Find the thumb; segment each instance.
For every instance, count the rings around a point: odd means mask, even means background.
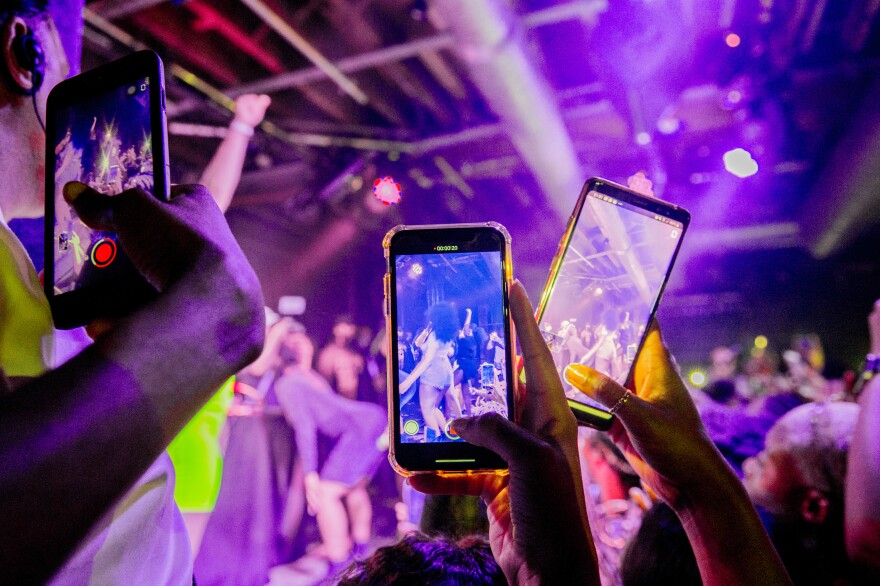
[[[478,417],[468,418],[460,418],[453,421],[451,426],[455,433],[469,443],[493,451],[506,461],[509,465],[522,458],[536,447],[543,446],[547,443],[535,436],[527,430],[496,413],[489,413]]]
[[[63,190],[64,199],[73,207],[80,219],[92,229],[111,231],[117,230],[113,216],[113,199],[94,190],[87,185],[77,181],[72,181],[65,184]]]

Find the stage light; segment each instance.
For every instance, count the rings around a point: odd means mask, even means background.
[[[673,134],[679,130],[681,125],[680,120],[675,117],[661,117],[657,123],[657,130],[664,135],[669,135]]]
[[[731,90],[727,95],[727,101],[731,104],[736,104],[740,102],[742,98],[741,92],[737,90]]]
[[[376,179],[374,183],[373,193],[376,198],[385,205],[395,205],[399,203],[401,199],[401,186],[393,180],[390,176],[385,176],[384,178]]]
[[[597,296],[598,296],[602,295],[603,291],[604,290],[600,287],[597,287],[594,291],[594,295]]]
[[[691,372],[689,376],[689,379],[692,384],[698,387],[702,387],[706,382],[706,377],[705,373],[698,369]]]
[[[651,141],[651,137],[649,133],[643,131],[638,133],[635,138],[636,143],[642,146],[648,145]]]
[[[724,153],[723,158],[725,169],[736,177],[745,178],[756,174],[759,168],[757,163],[749,152],[741,148],[737,148]]]
[[[423,268],[421,264],[415,263],[410,266],[409,272],[409,276],[413,278],[420,276],[423,272]]]
[[[763,349],[767,348],[768,342],[768,338],[762,335],[758,335],[754,341],[754,346],[759,349]]]
[[[725,38],[725,42],[728,47],[735,48],[741,44],[741,40],[740,36],[733,32],[727,34]]]

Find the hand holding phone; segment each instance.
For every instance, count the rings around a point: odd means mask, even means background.
[[[689,213],[681,208],[640,194],[602,179],[591,179],[584,186],[555,256],[539,306],[537,317],[560,376],[569,363],[587,365],[609,376],[623,386],[630,379],[634,362],[657,307],[690,219]],[[587,425],[607,431],[614,420],[609,408],[575,390],[565,382],[569,403],[577,419]]]
[[[509,235],[499,224],[486,224],[398,227],[389,232],[384,241],[388,266],[385,282],[387,331],[391,333],[388,340],[389,406],[390,459],[395,468],[404,475],[441,470],[491,470],[504,468],[504,461],[494,452],[465,443],[451,426],[452,419],[468,413],[492,411],[510,419],[514,416],[512,390],[508,384],[512,373],[507,341],[512,336],[507,299],[511,270]],[[478,371],[482,350],[472,326],[472,307],[477,307],[487,322],[476,326],[491,329],[497,347],[493,354],[492,394],[481,394],[478,389],[485,390],[486,381]],[[406,363],[399,352],[390,351],[410,336],[419,352],[413,363]]]
[[[569,408],[551,355],[534,320],[532,307],[521,284],[517,282],[511,287],[510,306],[519,344],[528,360],[524,363],[528,389],[521,389],[517,396],[523,401],[516,406],[521,419],[515,423],[494,414],[454,421],[455,428],[466,441],[492,450],[502,456],[509,466],[509,475],[493,473],[461,474],[423,474],[410,477],[411,486],[422,492],[437,494],[463,494],[482,497],[489,510],[489,538],[493,553],[510,583],[517,583],[524,576],[536,576],[542,584],[597,584],[599,579],[594,550],[588,534],[577,450],[577,424]]]
[[[167,142],[164,106],[164,76],[161,60],[154,52],[141,51],[61,82],[51,91],[47,104],[45,267],[44,290],[49,301],[56,327],[67,329],[85,324],[97,318],[123,316],[154,296],[156,291],[140,278],[113,231],[93,229],[83,221],[61,194],[70,182],[82,182],[104,195],[115,196],[129,189],[141,189],[164,201],[169,197]]]

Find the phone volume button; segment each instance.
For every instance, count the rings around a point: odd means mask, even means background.
[[[166,100],[165,91],[163,87],[161,90],[160,88],[160,103],[162,111],[166,111]]]

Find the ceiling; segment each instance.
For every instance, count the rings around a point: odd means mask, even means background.
[[[176,181],[195,181],[218,144],[217,132],[229,123],[229,99],[247,92],[267,92],[273,99],[265,124],[251,142],[243,180],[227,218],[261,276],[269,300],[287,293],[306,294],[317,314],[331,314],[341,305],[371,325],[380,306],[381,235],[395,224],[496,220],[512,232],[517,272],[535,296],[542,285],[563,224],[584,179],[594,174],[622,182],[640,170],[653,181],[655,195],[689,209],[694,219],[667,300],[671,319],[736,314],[740,324],[754,307],[743,293],[754,282],[758,296],[783,296],[774,279],[822,281],[799,288],[834,296],[854,269],[869,285],[858,290],[852,311],[879,294],[877,256],[857,253],[868,246],[880,251],[880,104],[874,99],[880,55],[876,0],[195,0],[98,0],[87,2],[82,68],[86,69],[144,45],[157,51],[166,62],[172,174]],[[745,148],[759,166],[758,174],[741,179],[725,171],[722,156],[733,148]],[[404,190],[400,206],[385,208],[371,197],[373,180],[391,174]],[[803,327],[803,316],[794,315],[778,327],[787,332]],[[813,312],[818,301],[804,301],[803,312]]]

